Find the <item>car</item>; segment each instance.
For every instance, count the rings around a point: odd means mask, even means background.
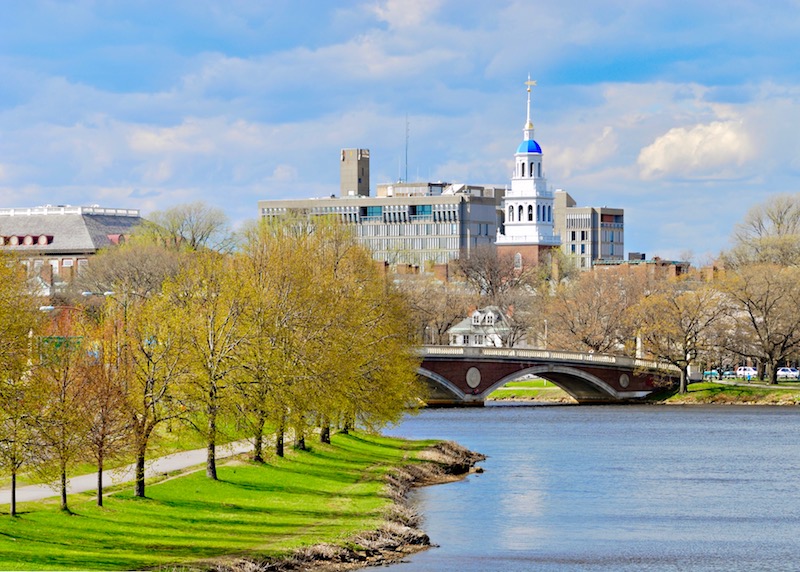
[[[755,368],[742,366],[737,368],[736,373],[736,377],[745,379],[749,380],[753,378],[757,377],[757,371]]]
[[[720,377],[719,371],[715,369],[711,370],[707,370],[703,372],[703,378],[706,379],[719,379]]]
[[[792,379],[797,380],[800,376],[800,371],[794,368],[786,367],[782,367],[777,370],[777,378],[782,379]]]
[[[723,374],[723,379],[733,379],[737,376],[735,372],[730,370],[726,370]]]

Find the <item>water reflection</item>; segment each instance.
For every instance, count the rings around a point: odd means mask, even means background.
[[[440,547],[411,557],[409,563],[391,566],[399,572],[430,570],[648,570],[800,570],[800,500],[794,479],[800,466],[800,447],[796,444],[800,420],[798,408],[738,407],[634,407],[498,407],[425,411],[390,432],[410,438],[449,438],[489,456],[482,465],[487,471],[458,483],[421,489],[414,494],[426,517],[425,530]]]

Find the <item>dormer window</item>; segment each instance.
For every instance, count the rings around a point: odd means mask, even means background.
[[[494,323],[494,315],[490,313],[486,315],[486,324],[489,325],[493,325]]]
[[[476,312],[475,312],[472,317],[472,324],[475,325],[480,325],[481,321],[481,317],[480,313]]]

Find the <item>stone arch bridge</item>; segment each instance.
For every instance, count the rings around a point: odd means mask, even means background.
[[[617,403],[641,400],[654,391],[675,384],[679,378],[679,370],[667,364],[621,356],[549,350],[501,348],[443,346],[425,346],[419,349],[422,361],[417,373],[427,382],[430,389],[427,405],[483,405],[485,397],[497,388],[511,381],[534,375],[550,381],[563,389],[580,403]]]

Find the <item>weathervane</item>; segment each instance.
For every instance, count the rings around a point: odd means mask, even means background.
[[[530,74],[528,74],[528,79],[524,83],[527,87],[527,116],[526,129],[532,129],[533,127],[531,120],[531,104],[530,106],[531,98],[531,87],[537,85],[536,81],[530,79]]]

